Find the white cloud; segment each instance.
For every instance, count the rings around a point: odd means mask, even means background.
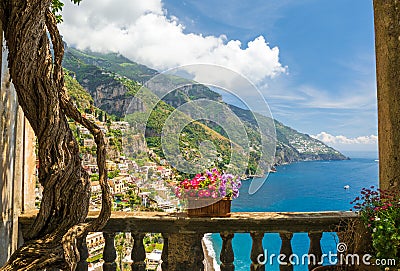
[[[345,136],[341,135],[335,136],[325,132],[322,132],[316,135],[312,135],[311,137],[315,138],[329,145],[343,144],[346,145],[362,144],[365,145],[376,145],[378,140],[378,136],[374,135],[366,136],[361,136],[353,138],[349,138]]]
[[[372,82],[365,83],[361,83],[357,82],[354,86],[349,86],[344,89],[340,91],[331,92],[323,90],[308,86],[300,86],[300,92],[303,96],[304,99],[302,105],[308,108],[343,109],[374,109],[376,106],[376,97],[375,84]]]
[[[67,43],[74,45],[81,49],[89,48],[95,51],[116,51],[121,53],[133,60],[157,69],[162,70],[182,65],[204,63],[221,65],[243,74],[256,83],[260,82],[267,78],[272,78],[285,71],[279,60],[279,51],[278,47],[271,48],[262,35],[244,45],[239,40],[227,40],[226,35],[214,36],[204,36],[200,34],[185,33],[185,27],[180,23],[178,18],[167,16],[162,4],[162,0],[132,0],[128,1],[120,0],[99,0],[97,1],[85,1],[78,7],[66,2],[64,9],[64,23],[60,26],[61,32]]]

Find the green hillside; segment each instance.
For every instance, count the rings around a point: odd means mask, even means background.
[[[130,133],[140,133],[142,125],[146,125],[145,130],[147,147],[156,154],[155,160],[159,161],[165,158],[161,146],[161,140],[162,130],[165,121],[176,108],[163,101],[159,101],[155,106],[153,102],[159,100],[153,93],[146,89],[142,93],[138,101],[141,105],[133,109],[129,112],[129,105],[133,95],[135,95],[141,86],[139,83],[118,74],[113,71],[107,71],[100,67],[91,64],[85,63],[75,56],[71,59],[71,54],[67,54],[65,60],[64,67],[69,69],[68,73],[74,76],[90,94],[93,98],[96,106],[119,119],[127,112],[126,120],[136,129]],[[229,158],[232,150],[239,152],[243,152],[238,145],[234,145],[231,149],[231,142],[225,137],[201,123],[193,120],[182,112],[177,118],[189,124],[181,132],[187,135],[178,142],[171,142],[164,146],[167,149],[172,148],[176,145],[179,145],[180,152],[184,154],[184,158],[191,161],[199,160],[201,156],[198,146],[205,140],[209,140],[213,143],[220,158],[214,163],[210,163],[210,166],[216,166],[223,169],[229,162]],[[245,158],[240,163],[242,168],[246,163]],[[148,122],[144,117],[149,114]],[[95,61],[92,63],[98,63],[102,61]],[[193,93],[199,90],[195,88]],[[153,110],[149,111],[152,106]],[[241,167],[238,163],[237,167]]]
[[[132,102],[132,98],[142,86],[145,81],[158,74],[157,72],[145,66],[133,62],[119,54],[105,54],[89,52],[83,52],[67,47],[63,65],[88,92],[93,99],[93,104],[106,112],[119,118],[128,113],[127,119],[138,132],[141,128],[146,130],[146,142],[160,160],[164,158],[164,154],[161,148],[161,135],[165,120],[174,112],[176,108],[188,102],[203,98],[209,100],[221,102],[221,96],[207,87],[179,77],[169,76],[160,77],[164,85],[179,85],[186,82],[193,85],[178,88],[161,99],[155,95],[161,95],[155,86],[153,92],[145,88],[141,92],[140,97],[136,96]],[[229,163],[231,152],[240,153],[245,153],[241,143],[228,141],[226,131],[211,121],[193,121],[189,115],[180,113],[179,118],[184,122],[189,124],[180,132],[186,136],[180,136],[179,142],[171,142],[171,149],[173,144],[177,144],[185,159],[192,160],[201,159],[199,144],[206,140],[210,140],[217,149],[217,166],[222,167]],[[266,164],[278,164],[309,160],[336,160],[347,159],[342,154],[319,141],[296,131],[275,120],[277,144],[275,161],[260,161]],[[262,138],[269,140],[272,134],[271,119],[257,114],[257,123],[252,112],[232,105],[228,105],[243,124],[249,139],[250,155],[250,163],[247,173],[253,174],[259,161]],[[225,121],[234,123],[235,119],[226,114],[222,114]],[[261,133],[258,124],[260,124],[271,132]],[[150,117],[145,124],[146,115]],[[239,163],[245,163],[245,157]],[[139,127],[144,124],[146,127]]]

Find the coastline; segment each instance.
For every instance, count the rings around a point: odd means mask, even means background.
[[[276,161],[273,167],[274,168],[271,168],[269,172],[265,172],[258,174],[246,174],[241,177],[242,182],[243,181],[248,180],[254,178],[265,178],[271,173],[275,173],[280,172],[276,169],[281,166],[289,165],[301,162],[319,162],[328,161],[326,162],[335,161],[342,161],[351,160],[351,158],[342,154],[343,157],[335,158],[329,159],[331,158],[312,157],[308,158],[296,159],[289,161]]]
[[[205,271],[220,271],[220,268],[216,260],[216,255],[213,246],[210,233],[207,234],[206,233],[202,239],[202,244],[204,255],[204,265]]]

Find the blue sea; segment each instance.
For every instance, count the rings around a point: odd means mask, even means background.
[[[232,211],[241,212],[248,212],[252,211],[261,212],[286,211],[347,211],[352,207],[350,203],[360,192],[362,188],[378,184],[378,158],[376,153],[368,152],[347,153],[351,160],[339,161],[323,161],[301,162],[277,167],[277,172],[270,174],[261,188],[254,195],[249,195],[248,190],[250,182],[244,180],[240,193],[240,197],[232,201]],[[251,237],[247,234],[235,234],[233,241],[233,247],[235,255],[235,270],[241,271],[248,270],[250,265]],[[298,255],[307,254],[309,247],[309,241],[306,233],[296,233],[292,240],[293,252]],[[268,254],[279,254],[281,242],[278,233],[267,233],[263,240],[264,249],[268,249]],[[210,248],[217,258],[215,265],[219,264],[219,254],[221,249],[222,241],[218,234],[213,234],[206,237]],[[331,233],[324,233],[321,243],[323,252],[331,251],[336,254],[336,235]],[[279,270],[279,265],[275,264],[267,266],[267,270]],[[295,266],[295,270],[307,270],[307,266]],[[345,185],[351,186],[348,190],[343,189]]]

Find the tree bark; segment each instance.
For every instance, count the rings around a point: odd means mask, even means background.
[[[49,9],[51,1],[47,0],[3,0],[0,4],[0,18],[2,22],[6,43],[9,50],[9,57],[8,61],[12,81],[15,87],[19,102],[38,139],[39,147],[38,153],[39,159],[39,180],[44,189],[40,210],[25,244],[13,254],[7,264],[1,270],[39,270],[51,267],[74,270],[79,259],[79,253],[76,247],[76,239],[91,231],[98,231],[104,226],[111,214],[111,198],[107,181],[107,174],[105,165],[106,153],[103,135],[99,127],[85,119],[73,105],[66,93],[63,74],[61,64],[64,51],[63,44],[57,28],[55,18]],[[69,127],[67,117],[72,118],[87,128],[94,135],[97,146],[97,159],[100,175],[100,184],[102,188],[102,209],[98,219],[91,223],[84,223],[87,216],[90,196],[90,183],[88,174],[82,168],[78,145]],[[49,32],[54,51],[54,58],[50,53]]]

